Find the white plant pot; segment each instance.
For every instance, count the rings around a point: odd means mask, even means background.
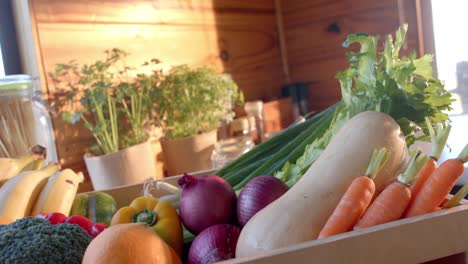
[[[100,190],[133,184],[141,183],[149,179],[155,179],[156,165],[154,154],[152,150],[151,143],[148,141],[143,143],[126,148],[114,153],[100,156],[95,156],[85,155],[84,158],[88,172],[89,173],[94,190]]]

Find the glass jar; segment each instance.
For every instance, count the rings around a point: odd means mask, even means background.
[[[244,106],[244,108],[248,116],[250,116],[253,120],[252,119],[253,123],[251,130],[255,134],[253,137],[255,143],[261,143],[265,141],[264,114],[264,105],[262,101],[257,100],[257,101],[246,102]]]
[[[255,145],[250,133],[250,126],[249,121],[247,117],[243,117],[241,118],[235,119],[231,122],[229,130],[230,130],[229,137],[221,139],[216,143],[211,157],[212,165],[212,169],[218,169],[223,167],[236,159],[245,153],[251,150]]]
[[[47,157],[46,162],[58,162],[58,159],[54,139],[52,123],[48,112],[39,95],[35,95],[31,77],[27,75],[8,75],[0,79],[0,157],[17,157],[27,152],[34,145],[39,144],[45,147],[47,151]]]

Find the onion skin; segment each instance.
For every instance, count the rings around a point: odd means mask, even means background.
[[[249,181],[239,195],[237,203],[237,218],[239,226],[242,227],[259,211],[274,201],[287,192],[288,188],[283,182],[275,177],[266,175],[264,176],[258,176]]]
[[[215,175],[207,175],[195,177],[185,174],[178,182],[182,187],[182,192],[179,205],[179,214],[184,225],[192,234],[197,235],[205,229],[211,226],[219,224],[228,224],[234,222],[235,218],[236,206],[237,198],[235,192],[229,183],[224,179]]]
[[[234,225],[226,224],[222,224],[209,227],[199,234],[192,243],[188,256],[188,264],[206,264],[213,263],[234,258],[236,249],[237,241],[240,233],[240,229]]]

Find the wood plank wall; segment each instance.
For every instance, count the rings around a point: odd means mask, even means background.
[[[126,62],[131,66],[138,66],[143,62],[154,57],[162,60],[164,70],[173,65],[185,63],[191,65],[212,64],[223,67],[225,71],[231,73],[234,79],[243,91],[247,100],[258,99],[269,101],[280,97],[279,85],[282,83],[281,62],[278,45],[273,1],[258,0],[252,1],[230,0],[224,1],[198,0],[171,0],[159,1],[137,0],[80,0],[72,1],[50,0],[31,0],[31,8],[38,38],[44,71],[43,76],[52,71],[57,63],[63,63],[73,59],[81,63],[89,63],[102,58],[104,50],[116,47],[131,52]],[[58,151],[63,166],[83,171],[84,167],[82,156],[86,149],[86,143],[91,137],[84,128],[73,128],[55,116],[54,121]],[[43,89],[52,101],[57,95],[51,82],[47,79],[47,84]]]
[[[339,83],[334,77],[337,72],[348,67],[345,55],[346,50],[341,45],[349,33],[364,32],[383,35],[393,32],[397,29],[402,21],[408,22],[409,28],[407,39],[406,51],[418,49],[415,1],[391,0],[376,1],[372,0],[316,0],[312,1],[292,0],[283,0],[282,4],[287,51],[292,82],[312,82],[316,84],[309,86],[309,105],[312,110],[322,110],[340,99],[340,90]],[[335,29],[339,28],[339,32],[333,30],[332,25],[336,25]]]

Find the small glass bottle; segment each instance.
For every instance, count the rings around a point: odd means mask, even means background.
[[[250,102],[246,102],[244,108],[248,116],[252,117],[254,122],[253,121],[254,125],[252,130],[255,134],[254,139],[256,143],[261,143],[265,141],[264,115],[264,106],[262,101],[252,101]]]
[[[0,79],[0,157],[17,157],[27,152],[34,145],[39,144],[45,147],[47,151],[47,155],[46,162],[58,162],[57,153],[54,138],[52,123],[48,112],[40,97],[35,94],[31,77],[27,75],[8,75]]]

